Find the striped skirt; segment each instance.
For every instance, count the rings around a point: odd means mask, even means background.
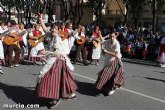
[[[63,97],[67,97],[68,95],[73,93],[77,88],[77,86],[72,75],[71,74],[70,70],[69,69],[66,65],[65,61],[58,58],[57,58],[55,62],[49,71],[42,77],[40,81],[37,85],[36,87],[36,91],[35,91],[37,96],[40,97],[54,99],[58,99]]]
[[[96,89],[98,89],[100,91],[107,91],[112,90],[113,87],[119,87],[123,85],[124,85],[124,77],[123,66],[121,60],[120,60],[116,58],[114,60],[109,63],[111,64],[106,65],[100,72],[97,80],[95,84]]]
[[[31,57],[31,55],[28,59],[28,61],[35,62],[44,62],[44,58],[42,57]]]

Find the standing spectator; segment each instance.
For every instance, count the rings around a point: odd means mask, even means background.
[[[157,61],[160,62],[160,66],[163,67],[165,67],[165,26],[162,24],[158,24],[158,30],[160,38],[159,49],[158,56],[157,57]]]
[[[96,26],[92,35],[93,43],[94,47],[93,45],[92,56],[92,61],[94,61],[95,65],[99,65],[99,61],[101,54],[101,43],[103,40],[101,32],[99,28],[99,26]]]
[[[10,68],[11,68],[19,66],[18,64],[19,62],[21,52],[20,45],[18,39],[19,41],[18,36],[18,28],[19,30],[18,25],[13,19],[11,22],[12,27],[11,25],[11,28],[9,30],[9,36],[13,38],[14,40],[14,41],[11,45],[7,45],[8,62]],[[14,61],[13,60],[13,50],[15,54]],[[5,39],[4,40],[5,42]]]
[[[165,67],[165,33],[161,32],[159,34],[161,38],[161,40],[159,46],[159,51],[157,60],[161,63],[160,64],[161,67]]]
[[[144,41],[144,47],[142,57],[143,55],[143,60],[145,60],[148,53],[148,45],[149,45],[147,41]]]
[[[76,41],[75,43],[77,47],[76,51],[76,55],[74,59],[74,63],[75,65],[78,58],[79,56],[80,58],[80,51],[81,53],[84,65],[87,66],[88,66],[87,59],[87,57],[86,52],[87,52],[85,44],[85,40],[84,41],[84,43],[80,44],[76,42],[78,41],[82,41],[84,40],[82,39],[86,39],[85,31],[85,27],[80,25],[79,26],[79,30],[78,28],[79,32],[76,32],[78,33],[74,36],[76,37]],[[83,38],[80,38],[81,37]]]

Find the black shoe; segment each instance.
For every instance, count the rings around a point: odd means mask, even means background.
[[[88,66],[89,64],[88,63],[84,63],[84,66]]]
[[[46,106],[48,107],[46,108],[51,109],[55,107],[60,103],[61,99],[58,100],[51,103],[48,103],[50,104]]]
[[[103,96],[109,96],[109,94],[105,92],[101,94],[105,95]]]
[[[101,93],[105,96],[109,96],[109,91],[106,91]]]

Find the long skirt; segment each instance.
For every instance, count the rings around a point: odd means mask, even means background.
[[[29,61],[34,62],[38,61],[36,62],[43,62],[43,57],[38,56],[38,52],[41,50],[44,50],[44,46],[42,42],[41,41],[38,45],[37,43],[37,46],[31,48],[30,52],[29,55],[30,53],[28,60]]]
[[[97,89],[101,92],[112,90],[113,87],[119,87],[124,85],[124,77],[123,72],[124,74],[123,70],[123,66],[121,60],[117,58],[116,58],[113,60],[100,71],[99,74],[98,78],[95,84],[96,89]]]
[[[77,86],[72,75],[71,74],[70,70],[69,69],[66,65],[65,61],[58,58],[57,58],[55,62],[52,66],[45,74],[41,79],[39,83],[37,84],[36,89],[36,95],[39,97],[54,99],[58,99],[61,98],[66,97],[74,92],[77,88]]]
[[[100,59],[101,55],[101,46],[99,47],[95,48],[97,47],[93,47],[92,58],[93,59]]]

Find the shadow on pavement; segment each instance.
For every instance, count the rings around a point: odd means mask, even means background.
[[[165,72],[155,71],[153,72],[165,74]]]
[[[159,63],[158,62],[150,61],[140,60],[136,59],[132,59],[122,58],[122,61],[125,62],[136,64],[145,65],[149,66],[160,67]]]
[[[133,77],[137,77],[146,79],[155,81],[159,81],[165,83],[165,80],[154,78],[150,77],[146,77],[136,76],[131,76]]]
[[[40,107],[45,106],[47,105],[48,99],[44,99],[38,98],[34,95],[34,90],[30,89],[32,88],[27,88],[25,87],[12,85],[6,84],[0,82],[0,90],[2,90],[8,98],[14,101],[15,103],[20,104],[25,104],[23,105],[32,104],[39,104]]]
[[[81,82],[78,81],[76,82],[78,86],[78,90],[77,91],[78,93],[90,96],[95,96],[99,95],[98,90],[97,92],[97,88],[96,90],[93,83]]]
[[[147,77],[143,77],[146,79],[150,80],[159,81],[165,83],[165,80],[155,78]]]

